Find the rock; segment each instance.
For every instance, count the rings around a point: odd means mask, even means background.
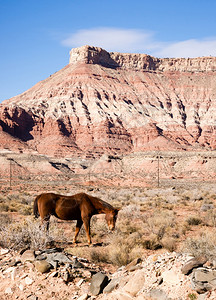
[[[9,287],[5,289],[5,294],[11,294],[9,295],[13,294],[13,292],[11,288]]]
[[[105,299],[107,300],[131,300],[135,298],[130,295],[126,293],[120,292],[116,291],[118,292],[112,293],[114,294],[109,294],[108,298]]]
[[[15,266],[16,266],[21,263],[21,260],[18,259],[18,260],[15,259],[13,260],[7,264],[12,267]]]
[[[14,271],[15,267],[10,267],[8,268],[3,272],[8,273],[9,273],[13,271]]]
[[[149,294],[150,299],[153,300],[169,300],[169,299],[171,300],[165,292],[164,290],[155,288],[151,290]]]
[[[7,249],[1,248],[0,251],[0,255],[4,255],[9,253],[9,249]]]
[[[77,258],[74,258],[74,260],[72,264],[72,268],[84,268],[84,265],[80,262],[79,262]]]
[[[138,259],[135,259],[130,263],[127,265],[126,264],[126,268],[125,266],[126,270],[131,271],[133,271],[137,269],[137,264],[139,264],[143,261],[142,260],[141,258],[136,258]]]
[[[44,273],[48,272],[50,270],[51,266],[51,264],[44,260],[40,261],[35,261],[35,267],[39,272]]]
[[[134,276],[132,276],[128,282],[124,287],[124,291],[125,291],[133,296],[137,296],[135,295],[141,290],[144,285],[145,281],[145,277],[144,272],[143,270],[140,270],[136,272]]]
[[[48,257],[46,255],[40,254],[42,255],[37,255],[36,258],[38,260],[44,260]]]
[[[178,269],[170,269],[172,270],[167,270],[162,273],[163,282],[165,282],[169,284],[175,284],[176,282],[183,281],[184,277],[179,271],[178,273]]]
[[[104,287],[103,293],[109,293],[113,291],[116,287],[118,287],[121,280],[121,278],[115,278],[111,280],[105,288]]]
[[[21,262],[24,263],[27,261],[33,262],[35,259],[35,255],[33,250],[26,250],[21,256]]]
[[[182,269],[181,270],[183,274],[188,275],[193,269],[194,268],[198,268],[196,267],[202,266],[207,262],[207,258],[203,256],[198,256],[200,257],[196,257],[191,259],[183,265]]]
[[[163,278],[164,277],[160,276],[157,281],[158,285],[161,285],[163,282]]]
[[[216,271],[214,270],[212,270],[204,268],[199,268],[195,270],[194,269],[194,273],[193,275],[196,281],[206,282],[210,282],[216,280]]]
[[[205,268],[197,268],[199,269],[194,269],[193,271],[191,280],[193,288],[196,292],[200,293],[204,293],[213,289],[216,288],[216,271],[214,270],[209,269]]]
[[[90,290],[91,294],[95,296],[101,293],[106,285],[107,285],[108,281],[108,276],[100,272],[96,273],[98,274],[93,275],[90,286]]]
[[[27,296],[27,299],[30,300],[38,300],[38,297],[33,294],[31,294]]]
[[[30,285],[34,282],[33,279],[29,278],[31,277],[26,277],[25,279],[25,283],[26,285]]]
[[[67,282],[71,281],[72,277],[71,277],[69,272],[67,271],[66,271],[62,273],[61,276],[64,281]]]
[[[66,254],[58,252],[54,253],[47,254],[47,256],[46,261],[50,263],[51,265],[56,266],[56,261],[60,264],[72,263],[72,260],[68,258]]]
[[[197,298],[197,300],[206,300],[208,295],[208,293],[202,293],[204,294],[199,294]]]
[[[56,248],[52,248],[44,250],[41,252],[39,253],[42,254],[49,254],[58,252],[58,253],[62,252],[62,249],[60,248],[54,247]]]
[[[206,204],[206,203],[202,205],[200,209],[202,211],[207,211],[213,209],[214,209],[214,204]]]
[[[77,282],[76,286],[80,287],[83,283],[84,281],[83,277],[82,279],[81,279]]]
[[[11,277],[12,281],[14,281],[17,274],[17,268],[14,268],[11,273]]]
[[[79,300],[87,300],[88,298],[88,294],[86,293],[84,294],[78,298],[76,299]]]
[[[58,272],[56,271],[55,271],[51,273],[49,277],[57,277],[58,276]]]

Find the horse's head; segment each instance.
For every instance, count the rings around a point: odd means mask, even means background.
[[[109,230],[113,231],[115,229],[115,225],[118,213],[119,210],[117,209],[115,209],[107,213],[106,214],[105,218],[107,222]]]

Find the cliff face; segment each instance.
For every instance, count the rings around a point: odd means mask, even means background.
[[[197,72],[216,71],[216,57],[212,57],[190,58],[187,59],[183,58],[167,58],[161,59],[153,57],[149,55],[143,54],[137,54],[125,53],[111,52],[109,53],[103,49],[96,47],[84,46],[79,48],[73,48],[70,53],[70,59],[69,63],[72,64],[79,62],[81,63],[94,64],[100,64],[100,65],[112,68],[130,69],[140,71],[166,71]]]
[[[40,153],[58,156],[74,155],[79,156],[99,156],[104,153],[116,154],[158,149],[163,150],[185,150],[216,149],[216,124],[215,120],[216,104],[216,57],[207,57],[188,59],[160,59],[142,54],[109,53],[100,48],[84,46],[80,48],[73,49],[70,53],[70,64],[48,78],[40,82],[24,93],[3,102],[0,106],[0,140],[4,141],[0,147],[25,151],[36,151]]]

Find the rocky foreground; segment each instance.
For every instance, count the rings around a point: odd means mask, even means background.
[[[62,249],[55,248],[42,251],[23,250],[19,253],[15,253],[6,249],[0,249],[0,299],[18,299],[43,300],[52,298],[57,299],[76,299],[80,300],[91,299],[118,300],[141,299],[183,299],[216,299],[216,270],[215,263],[208,262],[204,257],[192,258],[189,254],[171,253],[157,253],[147,257],[138,259],[112,273],[105,267],[99,267],[85,259],[74,256],[65,252]]]

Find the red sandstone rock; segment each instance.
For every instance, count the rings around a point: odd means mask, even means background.
[[[71,50],[70,64],[22,94],[2,102],[0,106],[0,149],[6,148],[25,151],[35,150],[40,153],[52,156],[85,155],[92,152],[97,157],[104,153],[113,154],[123,154],[154,149],[169,150],[216,149],[215,103],[216,91],[216,57],[207,57],[188,59],[161,59],[142,54],[109,53],[100,48],[85,46]]]

